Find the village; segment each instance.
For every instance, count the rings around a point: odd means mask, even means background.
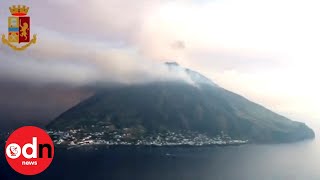
[[[48,131],[48,133],[52,138],[56,145],[67,146],[77,146],[100,145],[124,145],[147,146],[198,146],[221,145],[236,145],[247,144],[249,140],[238,140],[230,138],[230,137],[222,132],[221,135],[214,137],[208,137],[207,135],[189,131],[185,131],[175,132],[170,131],[139,137],[141,138],[133,138],[128,134],[119,131],[109,132],[86,132],[80,129],[74,129],[67,131]]]

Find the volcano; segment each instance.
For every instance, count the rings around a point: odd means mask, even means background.
[[[117,85],[105,87],[100,89],[91,97],[68,110],[51,122],[46,128],[54,130],[83,129],[89,129],[93,127],[111,126],[115,129],[139,129],[144,134],[166,131],[180,131],[184,130],[204,133],[210,136],[216,136],[222,132],[236,139],[245,139],[255,143],[276,143],[291,142],[314,138],[314,132],[303,123],[293,121],[285,117],[275,113],[262,106],[223,88],[199,73],[189,69],[184,68],[175,63],[165,63],[169,71],[175,71],[177,70],[185,72],[189,80],[170,80],[131,85]]]

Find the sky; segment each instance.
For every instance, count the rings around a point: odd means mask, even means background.
[[[0,92],[0,118],[15,121],[19,119],[49,119],[89,96],[92,84],[117,82],[126,83],[142,83],[170,78],[171,77],[161,63],[168,61],[176,61],[181,65],[200,72],[221,86],[245,97],[289,118],[314,126],[319,124],[320,112],[317,107],[320,100],[320,83],[318,83],[319,71],[320,26],[318,22],[320,2],[313,0],[298,1],[294,0],[180,0],[138,0],[134,1],[114,0],[25,0],[0,1],[0,32],[7,33],[7,18],[10,14],[7,7],[24,3],[30,7],[29,14],[31,18],[31,33],[38,35],[38,43],[23,52],[15,52],[4,45],[0,45]],[[21,111],[22,116],[17,116],[16,110]]]

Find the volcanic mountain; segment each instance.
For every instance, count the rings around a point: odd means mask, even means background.
[[[229,91],[219,86],[204,76],[194,71],[182,67],[175,63],[165,63],[170,72],[177,70],[185,72],[189,80],[170,80],[131,85],[118,85],[106,87],[99,90],[91,97],[68,110],[51,122],[47,127],[48,129],[59,130],[63,130],[81,128],[100,127],[108,125],[116,129],[139,129],[145,134],[168,130],[173,131],[187,130],[206,134],[210,136],[215,136],[223,132],[236,139],[246,139],[252,142],[259,143],[270,143],[291,142],[314,138],[314,132],[303,123],[292,121],[287,118],[277,114],[239,95]]]

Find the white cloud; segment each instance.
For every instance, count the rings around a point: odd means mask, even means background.
[[[157,81],[183,79],[189,81],[189,79],[185,73],[170,71],[164,64],[151,61],[141,56],[134,48],[125,46],[121,47],[114,47],[110,44],[101,42],[75,38],[66,34],[62,34],[42,29],[41,33],[42,37],[38,40],[36,45],[31,46],[27,51],[21,52],[15,52],[3,45],[0,46],[3,52],[2,61],[0,61],[0,79],[10,79],[16,81],[25,81],[37,84],[60,83],[68,84],[72,86],[81,86],[94,85],[97,83],[123,83],[127,84],[138,83],[143,83]]]

